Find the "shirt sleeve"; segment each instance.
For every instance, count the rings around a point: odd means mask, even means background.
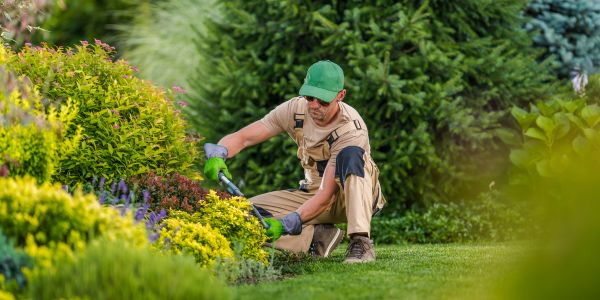
[[[291,119],[293,119],[293,114],[292,101],[295,99],[291,99],[279,105],[274,109],[272,110],[260,120],[268,129],[274,132],[279,133],[283,131],[288,131],[291,123]]]

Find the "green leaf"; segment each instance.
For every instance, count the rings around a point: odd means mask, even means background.
[[[518,107],[514,106],[511,110],[511,113],[515,118],[521,127],[524,131],[528,129],[536,118],[534,113],[529,113],[526,111]]]
[[[543,132],[540,129],[533,127],[531,128],[530,128],[525,132],[525,136],[527,136],[536,139],[546,142],[547,142],[547,139]]]
[[[572,141],[572,145],[575,152],[580,155],[584,156],[590,152],[591,148],[591,143],[584,137],[580,135],[579,135]]]
[[[558,113],[554,115],[554,121],[556,125],[555,139],[559,139],[565,136],[570,130],[570,124],[569,119],[565,113]]]
[[[581,112],[581,116],[589,127],[595,127],[600,121],[600,108],[597,104],[593,104],[587,106],[583,108]]]
[[[542,160],[536,163],[536,169],[539,174],[544,177],[551,177],[555,174],[552,171],[551,165],[549,160],[547,159],[542,159]]]
[[[596,139],[598,134],[594,129],[588,128],[584,128],[583,131],[586,138],[591,141]]]
[[[544,131],[547,137],[552,138],[553,138],[554,129],[556,128],[556,125],[554,121],[550,118],[543,116],[538,116],[536,120],[536,124]]]
[[[509,158],[512,163],[517,166],[525,169],[529,167],[529,166],[532,162],[532,157],[528,151],[520,149],[512,149],[510,153]]]
[[[514,146],[518,145],[522,143],[522,140],[519,133],[513,130],[506,128],[499,128],[494,130],[494,135],[504,142],[505,144]]]

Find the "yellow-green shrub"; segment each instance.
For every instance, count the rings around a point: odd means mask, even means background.
[[[64,125],[68,125],[75,117],[77,109],[71,100],[66,101],[58,112],[53,106],[44,107],[41,96],[31,85],[27,79],[18,78],[6,70],[5,65],[8,55],[4,47],[0,47],[0,167],[7,169],[10,176],[32,175],[40,182],[49,180],[54,173],[59,160],[73,150],[80,140],[80,129],[75,128],[74,132],[69,139],[64,138],[66,131]]]
[[[200,210],[201,222],[209,224],[218,229],[226,238],[232,242],[243,243],[242,256],[266,263],[268,255],[262,248],[267,240],[264,229],[258,219],[251,215],[251,207],[250,203],[246,198],[238,197],[234,197],[227,199],[223,199],[219,198],[215,191],[211,191],[202,204]]]
[[[184,253],[194,257],[197,263],[202,266],[212,265],[218,257],[224,258],[233,256],[229,242],[216,230],[209,225],[205,225],[190,221],[187,213],[183,212],[177,212],[162,222],[162,227],[159,238],[154,245],[159,249],[164,250],[176,254]]]
[[[61,186],[44,183],[38,186],[33,178],[0,178],[0,226],[6,236],[15,240],[15,247],[23,248],[28,255],[35,259],[35,267],[51,267],[57,259],[72,257],[74,252],[85,248],[86,244],[95,238],[104,237],[110,240],[122,239],[134,245],[147,245],[146,231],[142,224],[135,224],[132,215],[121,216],[119,212],[113,208],[101,206],[94,195],[77,192],[72,196],[63,190]]]
[[[9,53],[8,68],[18,74],[27,76],[40,91],[45,91],[44,97],[61,108],[64,99],[73,99],[79,110],[72,125],[67,130],[67,136],[71,137],[75,133],[74,126],[81,126],[84,138],[77,149],[62,159],[58,171],[52,178],[56,181],[70,185],[92,181],[93,175],[102,176],[111,180],[152,171],[159,175],[169,174],[175,172],[191,175],[193,162],[197,157],[197,151],[194,139],[186,135],[186,123],[172,103],[170,96],[150,83],[134,77],[134,68],[122,60],[114,62],[111,56],[114,49],[97,40],[94,45],[84,44],[75,48],[25,47],[17,54]]]
[[[204,200],[198,203],[200,209],[195,213],[191,214],[180,214],[180,218],[188,218],[188,221],[203,224],[208,224],[217,230],[232,243],[238,243],[243,245],[241,253],[242,257],[251,259],[262,262],[266,264],[268,255],[262,248],[267,239],[264,229],[256,217],[250,216],[251,206],[246,198],[238,197],[234,197],[227,199],[220,198],[214,190],[211,190]]]

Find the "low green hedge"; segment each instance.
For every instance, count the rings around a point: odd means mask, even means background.
[[[466,202],[460,203],[435,203],[423,212],[411,210],[396,218],[374,218],[372,222],[371,234],[375,242],[387,244],[410,243],[445,243],[479,241],[502,241],[524,236],[528,229],[522,208],[516,205],[509,205],[498,199],[498,192],[482,193],[482,197],[471,203]]]
[[[66,262],[56,269],[46,269],[33,275],[29,287],[29,296],[33,299],[139,299],[147,300],[156,299],[232,299],[232,293],[225,284],[212,276],[208,270],[203,270],[196,265],[193,258],[185,256],[162,255],[152,250],[132,248],[123,243],[113,242],[101,242],[90,246],[74,261]]]

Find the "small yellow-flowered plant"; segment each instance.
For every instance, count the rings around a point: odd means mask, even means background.
[[[178,212],[172,212],[172,216],[202,224],[208,224],[217,230],[232,243],[237,243],[243,245],[241,255],[245,258],[249,258],[267,264],[268,254],[262,248],[267,239],[264,229],[257,218],[250,214],[251,208],[250,204],[246,198],[240,197],[233,197],[229,199],[221,199],[214,190],[211,190],[204,200],[200,202],[199,211],[193,214],[181,214]]]
[[[161,229],[160,236],[154,245],[159,249],[170,253],[177,254],[184,253],[194,257],[197,263],[201,266],[208,266],[213,264],[218,257],[223,258],[229,258],[233,256],[233,252],[227,239],[209,225],[200,224],[189,220],[189,215],[185,212],[179,212],[169,218],[166,219],[161,223],[165,226]]]

